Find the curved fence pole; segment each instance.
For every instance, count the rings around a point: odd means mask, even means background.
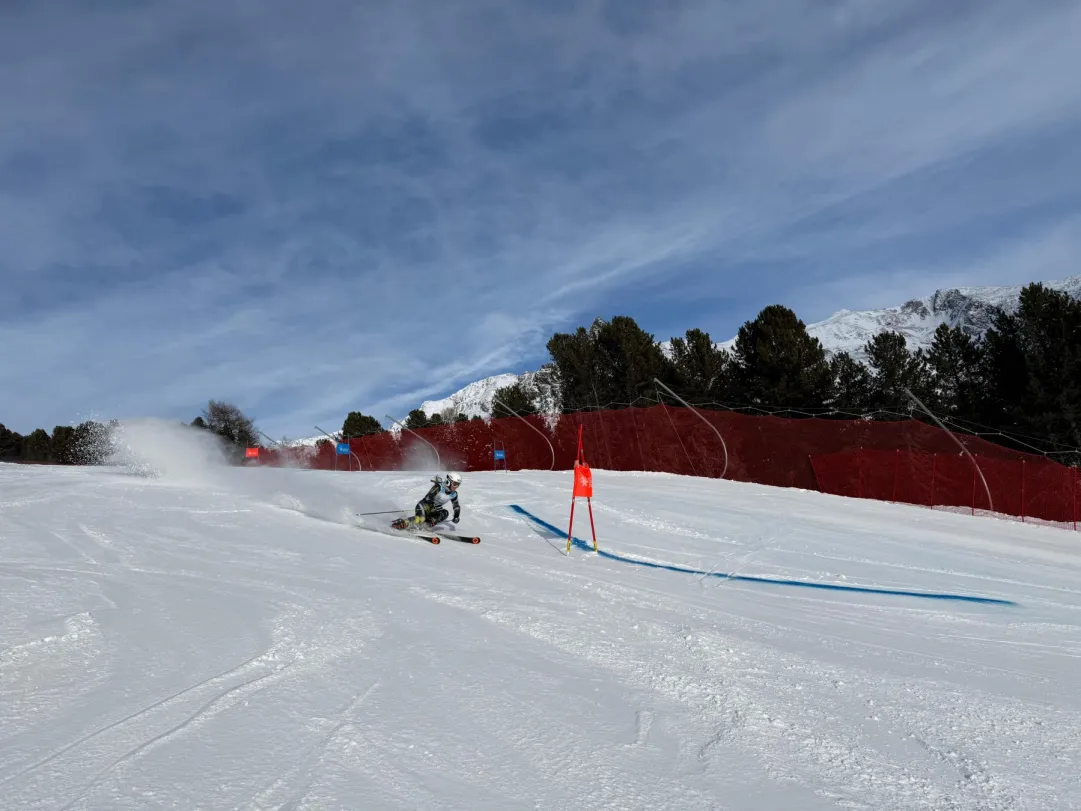
[[[260,430],[256,429],[256,433],[257,433],[265,439],[269,441],[272,445],[277,447],[279,451],[284,451],[287,447],[279,440],[275,440]]]
[[[500,401],[494,398],[492,401],[504,408],[526,424],[529,427],[541,436],[549,444],[552,460],[550,470],[554,470],[555,458],[554,446],[546,436],[534,426],[533,426],[516,411]]]
[[[343,436],[339,439],[332,436],[316,425],[315,428],[321,433],[337,445],[338,443],[343,441],[349,443],[350,445],[350,456],[356,460],[358,465],[358,471],[363,471],[363,467],[359,458],[352,449],[348,438]],[[337,470],[337,453],[335,459],[335,470]]]
[[[283,447],[281,440],[275,440],[273,439],[263,432],[257,429],[256,428],[256,432],[269,441],[274,445],[279,447]]]
[[[330,440],[332,443],[336,444],[341,441],[340,438],[331,435],[325,431],[317,425],[314,425],[315,429],[317,430]],[[337,473],[337,455],[335,450],[334,463],[334,469]]]
[[[434,445],[411,429],[406,426],[400,421],[389,415],[385,415],[385,417],[401,427],[403,430],[407,431],[415,436],[426,444],[432,449],[436,456],[437,462],[437,469],[440,470],[442,469],[441,459],[438,451]]]
[[[726,474],[729,461],[729,455],[727,450],[727,446],[719,430],[708,421],[696,408],[692,406],[658,379],[654,377],[653,381],[689,409],[705,423],[718,437],[722,445],[724,452],[724,467],[719,477],[723,479]]]
[[[318,425],[314,425],[315,429],[317,430],[330,440],[335,443],[339,442],[341,440],[337,437],[333,436],[322,429]]]
[[[938,417],[929,410],[907,387],[903,387],[903,391],[926,413],[934,420],[937,425],[949,435],[960,448],[964,454],[968,456],[972,462],[985,488],[988,497],[989,511],[993,513],[994,511],[990,488],[981,469],[973,456],[960,440],[940,421]]]

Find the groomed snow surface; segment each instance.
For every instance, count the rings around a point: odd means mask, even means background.
[[[151,431],[132,441],[143,464],[86,469],[0,466],[0,809],[679,809],[950,809],[954,811],[1081,808],[1081,535],[1057,529],[715,480],[596,471],[594,513],[603,556],[564,545],[569,507],[570,473],[478,473],[465,476],[463,529],[483,537],[480,546],[446,541],[437,546],[380,532],[392,516],[357,517],[355,513],[411,506],[425,490],[426,473],[345,473],[225,468],[175,438],[162,447]],[[579,501],[574,535],[589,540],[587,505]]]

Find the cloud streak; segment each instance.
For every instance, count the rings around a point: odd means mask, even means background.
[[[311,424],[336,425],[348,409],[400,413],[478,377],[541,363],[546,337],[620,308],[663,337],[699,324],[723,339],[763,304],[781,300],[812,321],[840,307],[895,305],[881,296],[924,295],[940,283],[1013,283],[1058,275],[1064,245],[1076,245],[1079,198],[1072,181],[1081,167],[1080,8],[1075,4],[826,2],[603,2],[406,4],[208,0],[141,5],[112,3],[10,4],[0,11],[0,92],[6,116],[0,139],[0,419],[20,431],[97,415],[155,415],[190,420],[210,397],[234,399],[271,435],[311,433]]]

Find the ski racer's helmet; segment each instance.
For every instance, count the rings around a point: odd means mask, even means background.
[[[454,472],[448,472],[445,477],[445,483],[448,489],[456,489],[461,485],[462,479],[461,474]]]

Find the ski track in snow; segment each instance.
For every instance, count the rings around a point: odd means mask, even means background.
[[[186,809],[293,811],[334,808],[527,809],[864,809],[996,811],[1081,807],[1081,698],[1075,680],[1081,661],[1081,549],[1077,535],[1056,529],[711,480],[595,471],[595,515],[600,546],[631,560],[758,576],[910,591],[971,594],[1013,601],[1013,606],[945,603],[899,595],[826,592],[649,569],[585,552],[507,508],[518,503],[556,527],[566,527],[571,482],[567,473],[470,473],[463,488],[464,532],[482,536],[482,545],[431,544],[387,533],[390,516],[360,517],[355,513],[411,505],[425,488],[425,473],[351,474],[229,469],[179,482],[130,476],[119,470],[0,467],[0,809]],[[588,517],[578,512],[574,534],[588,539]]]

